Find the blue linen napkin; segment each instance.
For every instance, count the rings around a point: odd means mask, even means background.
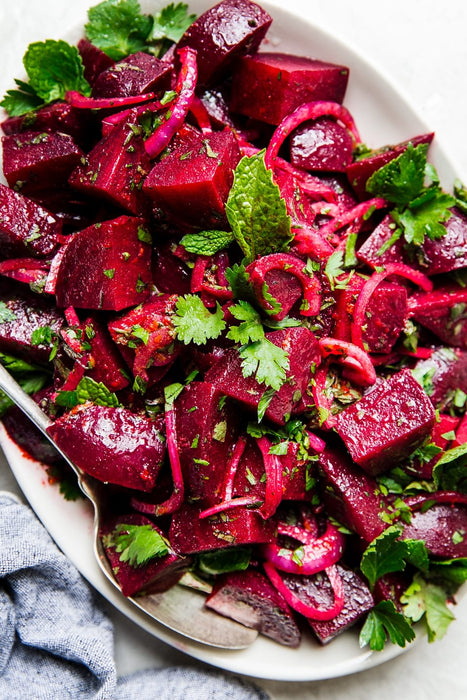
[[[100,609],[97,596],[66,557],[61,553],[29,507],[21,504],[12,493],[0,492],[0,700],[155,700],[268,700],[268,693],[239,678],[229,677],[219,672],[180,667],[143,671],[118,680],[113,655],[113,631],[111,623]]]

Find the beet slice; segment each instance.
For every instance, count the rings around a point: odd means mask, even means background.
[[[90,316],[84,322],[82,328],[84,329],[82,339],[89,344],[89,368],[85,373],[98,383],[102,383],[112,392],[118,391],[123,389],[129,385],[128,373],[126,366],[112,340],[107,329],[100,319],[95,316]]]
[[[57,132],[26,131],[21,133],[3,137],[3,171],[8,184],[16,189],[20,189],[23,194],[30,195],[37,191],[52,188],[57,185],[61,185],[84,155],[83,151],[77,146],[70,135]]]
[[[396,145],[388,145],[374,151],[367,157],[356,161],[347,167],[347,176],[349,181],[355,192],[360,199],[367,199],[372,195],[366,191],[366,183],[373,173],[404,152],[410,143],[415,147],[421,144],[430,144],[434,137],[434,132],[420,135]]]
[[[320,643],[326,644],[353,625],[367,612],[373,607],[374,603],[373,597],[365,582],[353,571],[338,564],[336,568],[343,581],[344,607],[340,613],[331,620],[323,621],[308,619],[311,628]],[[305,602],[319,608],[328,608],[332,605],[334,598],[331,585],[326,575],[322,572],[311,576],[306,576],[291,574],[282,574],[283,581],[292,592]]]
[[[321,118],[313,122],[306,123],[297,128],[292,134],[290,140],[290,159],[293,165],[308,170],[331,172],[345,172],[347,166],[352,162],[353,144],[351,135],[345,127],[332,119],[326,118]]]
[[[383,521],[387,514],[387,505],[378,488],[376,481],[362,472],[360,468],[352,462],[347,453],[342,450],[327,448],[318,456],[318,462],[320,473],[321,494],[329,514],[358,534],[365,542],[370,542],[382,533],[387,526]]]
[[[172,222],[193,225],[198,228],[205,227],[219,228],[225,225],[225,206],[233,181],[233,172],[240,159],[240,152],[237,141],[229,129],[204,136],[194,129],[187,129],[180,133],[172,149],[163,159],[156,163],[145,180],[143,190],[156,206],[156,213],[161,213]]]
[[[446,234],[439,239],[433,240],[426,238],[423,244],[414,248],[407,244],[406,245],[401,237],[384,252],[380,254],[381,247],[388,242],[393,233],[395,225],[391,217],[387,215],[358,250],[357,255],[358,259],[372,267],[384,266],[389,263],[405,263],[429,276],[450,272],[467,266],[467,217],[458,210],[454,208],[449,219],[445,222]]]
[[[0,242],[2,250],[2,258],[20,256],[46,257],[52,254],[58,246],[58,237],[62,231],[62,223],[49,212],[38,204],[0,183]]]
[[[212,592],[208,597],[205,604],[209,608],[224,616],[228,617],[273,639],[281,644],[295,648],[299,645],[301,637],[300,631],[289,607],[282,595],[271,585],[266,577],[258,571],[250,569],[245,571],[238,571],[227,574],[217,579]]]
[[[446,410],[451,406],[456,390],[460,390],[467,393],[467,351],[456,348],[442,347],[435,350],[429,358],[417,362],[414,371],[415,375],[423,385],[434,407],[442,411]]]
[[[236,65],[233,78],[230,107],[232,112],[236,112],[269,124],[278,125],[282,119],[303,103],[322,100],[342,103],[347,85],[349,69],[344,66],[289,54],[264,52],[251,56],[241,58]]]
[[[190,281],[192,272],[184,262],[172,252],[172,243],[160,243],[154,251],[153,272],[153,281],[158,290],[165,293],[184,295],[191,291]]]
[[[305,394],[308,385],[311,379],[312,367],[321,360],[318,343],[313,333],[304,327],[296,327],[267,333],[266,338],[289,354],[290,367],[286,374],[287,380],[274,395],[267,408],[265,414],[266,418],[277,424],[284,424],[294,409],[298,407],[300,400]],[[241,402],[251,409],[256,410],[262,395],[266,389],[265,385],[260,383],[253,377],[244,378],[241,365],[241,357],[236,349],[231,349],[206,373],[205,380],[214,384],[225,394]]]
[[[335,429],[345,443],[354,461],[369,474],[378,474],[390,468],[410,455],[430,434],[435,422],[435,414],[430,400],[409,370],[402,370],[388,379],[379,382],[359,400],[339,413],[336,417]]]
[[[177,48],[188,46],[197,51],[198,76],[198,84],[202,86],[207,85],[228,68],[234,59],[245,54],[255,52],[263,39],[272,21],[272,17],[258,5],[248,0],[225,0],[204,12],[187,30],[178,43]]]
[[[459,418],[448,414],[439,413],[439,414],[431,435],[431,442],[442,450],[447,449],[451,441],[444,436],[456,430],[460,420]],[[417,473],[422,479],[431,479],[434,466],[442,455],[438,452],[432,459],[427,462],[421,461],[417,459],[410,463],[410,474]]]
[[[207,506],[216,504],[219,500],[232,447],[238,433],[237,417],[226,402],[221,390],[213,384],[206,382],[191,382],[175,401],[176,427],[179,455],[188,497]]]
[[[86,39],[82,37],[77,45],[83,64],[84,70],[84,76],[90,85],[93,85],[96,79],[102,72],[115,64],[114,60],[103,51]]]
[[[189,559],[178,556],[170,547],[168,553],[161,557],[155,557],[143,565],[133,566],[128,562],[120,560],[121,555],[111,543],[111,535],[117,526],[122,524],[140,526],[148,525],[164,538],[164,534],[156,525],[143,515],[132,513],[115,516],[105,520],[100,530],[100,535],[104,550],[118,584],[124,596],[130,596],[162,593],[177,583],[189,564]]]
[[[400,601],[401,596],[405,593],[411,582],[410,578],[403,573],[399,572],[387,574],[379,578],[375,583],[373,591],[373,595],[376,603],[386,600],[393,602],[398,612],[403,613],[403,607]]]
[[[455,504],[436,504],[424,512],[420,511],[412,512],[410,524],[404,525],[403,538],[423,540],[428,550],[432,555],[447,558],[467,557],[467,507]]]
[[[75,234],[68,242],[57,273],[56,288],[57,305],[61,307],[73,306],[78,308],[120,310],[144,301],[150,292],[151,279],[151,246],[142,240],[145,223],[143,219],[125,216],[95,224]]]
[[[275,523],[272,519],[264,520],[258,513],[242,508],[233,509],[228,512],[201,519],[199,517],[201,509],[194,505],[190,505],[185,502],[179,510],[173,514],[169,534],[169,539],[176,552],[183,554],[188,554],[233,546],[234,545],[268,543],[274,541]]]
[[[100,73],[93,84],[92,95],[95,98],[127,97],[165,89],[169,87],[171,69],[170,65],[151,55],[143,52],[137,52],[109,67]]]
[[[165,454],[165,445],[160,430],[162,426],[161,420],[156,422],[121,407],[105,407],[87,403],[76,407],[59,418],[48,428],[48,432],[67,456],[84,472],[103,482],[115,484],[131,489],[148,492],[153,489]]]
[[[466,306],[464,302],[453,303],[455,293],[463,289],[458,286],[451,285],[440,287],[432,292],[416,293],[411,296],[411,304],[415,309],[411,314],[412,319],[435,334],[444,344],[467,349],[467,317]]]

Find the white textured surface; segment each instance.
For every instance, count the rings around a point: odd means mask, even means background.
[[[467,106],[465,71],[467,64],[467,5],[464,0],[450,0],[448,4],[428,0],[393,0],[389,3],[380,3],[373,0],[329,0],[320,3],[307,0],[269,1],[273,4],[299,11],[311,21],[334,34],[364,54],[372,63],[381,68],[410,99],[424,119],[436,133],[446,152],[456,165],[460,177],[467,181],[467,143],[465,137]],[[392,700],[399,695],[416,700],[443,698],[461,700],[467,696],[467,673],[463,665],[467,643],[467,596],[458,606],[457,617],[443,642],[431,645],[422,642],[408,653],[384,665],[352,677],[314,683],[261,683],[278,700],[372,700]],[[18,75],[24,50],[30,41],[60,37],[73,25],[84,22],[90,0],[40,0],[0,0],[0,94],[12,85],[12,78]],[[121,674],[141,668],[189,661],[178,652],[160,643],[111,609],[116,629],[116,654]],[[0,488],[16,488],[6,466],[0,468]]]

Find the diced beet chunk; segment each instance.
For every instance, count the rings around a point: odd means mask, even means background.
[[[76,407],[55,421],[47,431],[58,445],[76,465],[79,469],[102,482],[116,484],[127,488],[148,492],[153,489],[165,454],[165,444],[160,432],[161,422],[156,422],[121,407],[105,407],[87,403]]]
[[[205,604],[209,608],[246,626],[257,630],[262,634],[271,638],[281,644],[292,647],[297,647],[300,642],[301,634],[290,609],[285,600],[259,571],[251,570],[239,571],[227,574],[217,580],[212,593],[208,597]]]
[[[258,53],[257,55],[245,57],[238,61],[232,83],[231,110],[258,120],[277,125],[300,105],[307,102],[324,100],[342,103],[347,85],[349,70],[344,66],[304,57],[280,53]]]
[[[334,172],[345,172],[346,167],[352,162],[353,142],[350,133],[346,128],[332,119],[324,117],[302,125],[293,132],[290,139],[290,158],[293,165],[308,170]]]
[[[266,333],[266,339],[285,350],[289,356],[290,367],[286,374],[287,380],[274,395],[265,412],[265,417],[275,423],[284,424],[294,409],[298,407],[311,379],[312,367],[320,361],[319,346],[313,333],[304,327],[295,327],[282,330]],[[253,410],[257,409],[261,397],[266,389],[265,385],[260,383],[253,377],[244,378],[241,365],[241,358],[237,350],[231,349],[206,374],[206,381],[212,382],[225,394],[241,402]]]
[[[414,372],[417,379],[424,387],[434,407],[443,411],[448,409],[452,404],[456,390],[460,390],[467,394],[467,351],[456,348],[442,347],[435,350],[429,358],[417,361]]]
[[[57,132],[26,131],[21,133],[3,137],[3,172],[9,185],[18,189],[25,195],[31,195],[38,191],[61,185],[84,155],[83,151],[77,146],[70,135]]]
[[[445,287],[441,287],[431,292],[421,292],[413,294],[411,298],[412,311],[411,316],[415,321],[432,332],[445,344],[467,349],[467,318],[466,303],[462,301],[454,302],[455,294],[461,291],[460,286],[450,285]]]
[[[147,93],[156,89],[163,90],[169,86],[169,82],[171,69],[170,65],[151,55],[143,52],[138,52],[127,57],[100,73],[94,83],[92,93],[93,97],[98,98],[127,97]]]
[[[321,644],[326,644],[353,625],[367,612],[373,607],[374,603],[372,595],[366,584],[355,572],[340,565],[336,565],[337,570],[343,581],[344,607],[340,613],[331,620],[323,621],[308,619],[311,628]],[[332,605],[334,598],[331,584],[323,571],[312,576],[306,576],[290,574],[284,574],[283,579],[289,589],[305,602],[319,608],[326,609]]]
[[[354,464],[343,450],[339,450],[327,448],[318,456],[318,463],[321,474],[322,494],[328,513],[355,532],[366,542],[370,542],[382,533],[386,527],[384,519],[387,508],[384,499],[380,493],[376,481],[362,472],[358,466]]]
[[[223,485],[232,446],[237,434],[237,418],[226,402],[221,390],[214,385],[207,382],[191,382],[175,401],[176,428],[179,454],[189,499],[208,505],[213,505],[219,501],[219,496]]]
[[[345,443],[353,459],[362,469],[371,474],[377,474],[387,470],[411,454],[431,433],[435,420],[435,413],[428,397],[409,370],[402,370],[388,379],[380,382],[358,401],[345,409],[337,415],[335,429]]]
[[[410,523],[404,526],[403,537],[409,539],[416,539],[423,540],[430,554],[441,557],[450,558],[467,557],[467,507],[455,504],[436,504],[427,510],[412,513]]]
[[[76,233],[67,244],[57,272],[56,289],[57,304],[61,307],[73,306],[79,308],[113,310],[118,311],[141,302],[150,294],[151,276],[151,248],[149,244],[140,239],[145,237],[137,234],[146,227],[143,219],[126,216],[122,216],[115,219],[96,224]]]
[[[428,133],[420,135],[396,145],[388,145],[371,153],[368,157],[358,160],[348,166],[347,171],[347,177],[354,190],[360,199],[368,199],[371,195],[366,189],[366,184],[368,180],[373,173],[404,152],[410,142],[414,147],[421,144],[431,144],[435,133]]]
[[[92,86],[100,73],[114,65],[114,60],[103,51],[86,39],[82,37],[77,45],[84,67],[84,77]]]
[[[62,231],[62,223],[56,219],[53,215],[38,204],[0,183],[0,231],[1,257],[27,256],[42,257],[51,255],[58,246],[58,236]]]
[[[154,284],[161,292],[184,295],[190,292],[191,271],[185,263],[172,252],[171,243],[158,245],[154,252],[153,273]]]
[[[401,596],[405,593],[411,582],[409,577],[405,573],[399,572],[395,572],[384,575],[376,581],[373,591],[374,598],[376,603],[385,600],[393,602],[398,612],[403,613],[403,607],[400,601]]]
[[[176,552],[183,554],[189,554],[237,545],[269,543],[274,541],[275,524],[272,519],[265,520],[256,512],[242,508],[233,509],[228,512],[201,519],[198,517],[201,511],[199,507],[185,503],[177,512],[173,514],[169,535],[170,541]]]
[[[247,0],[225,0],[204,12],[187,30],[178,43],[178,48],[189,46],[197,51],[198,75],[198,85],[203,86],[209,83],[229,67],[234,58],[256,51],[260,43],[264,37],[272,21],[271,16],[257,4]]]
[[[225,204],[233,182],[233,173],[240,159],[240,152],[237,141],[229,129],[204,136],[193,129],[186,129],[179,136],[174,146],[164,158],[155,164],[145,180],[143,189],[146,194],[169,220],[196,226],[198,229],[202,227],[219,227],[225,224]]]
[[[135,566],[126,561],[122,561],[121,554],[116,549],[112,541],[112,535],[117,527],[119,532],[125,532],[120,525],[149,526],[164,538],[163,532],[147,518],[139,514],[131,513],[112,517],[105,521],[100,530],[100,535],[104,550],[123,595],[129,597],[148,594],[161,593],[169,589],[172,585],[176,585],[190,561],[179,556],[169,547],[168,553],[162,556],[153,557],[146,564]]]
[[[127,369],[104,324],[95,316],[86,319],[83,325],[84,330],[83,339],[88,342],[90,347],[89,354],[89,363],[90,369],[85,373],[98,383],[102,383],[112,392],[118,391],[128,386],[129,382],[127,375]]]
[[[430,441],[442,450],[445,450],[449,445],[450,441],[446,436],[455,431],[459,423],[460,418],[447,414],[439,413],[438,417],[432,432]],[[431,479],[434,466],[441,457],[441,453],[437,453],[428,461],[424,461],[419,459],[411,460],[410,467],[410,474],[417,473],[422,479]]]

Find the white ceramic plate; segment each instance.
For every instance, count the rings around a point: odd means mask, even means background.
[[[94,559],[92,535],[92,511],[86,502],[70,503],[62,498],[56,486],[49,484],[43,467],[25,456],[0,427],[0,441],[15,477],[29,502],[58,545],[91,584],[124,614],[159,639],[193,657],[223,669],[260,678],[287,681],[306,681],[332,678],[361,671],[394,658],[404,650],[388,644],[383,652],[376,653],[359,649],[357,633],[348,631],[326,647],[321,647],[310,636],[305,638],[299,649],[289,649],[260,636],[247,651],[223,651],[192,643],[156,624],[117,592],[102,574]],[[373,147],[400,141],[430,130],[407,101],[384,76],[353,51],[327,34],[300,18],[262,2],[275,19],[268,35],[268,49],[306,55],[350,66],[350,81],[345,103],[354,116],[364,141]],[[431,158],[447,188],[455,176],[454,169],[436,142],[431,148]],[[211,4],[205,0],[192,0],[190,9],[199,14]],[[63,37],[69,41],[75,41],[83,34],[81,26]],[[148,3],[143,0],[140,5],[147,11],[154,11],[157,2]]]

